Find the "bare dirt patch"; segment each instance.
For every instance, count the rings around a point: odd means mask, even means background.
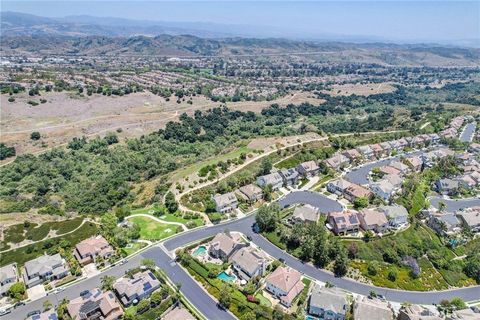
[[[212,101],[203,96],[192,97],[192,104],[187,103],[187,99],[178,104],[174,96],[168,101],[164,98],[148,92],[135,93],[123,96],[112,96],[94,95],[90,97],[86,96],[80,96],[65,92],[48,92],[39,97],[30,97],[26,93],[15,96],[15,102],[8,102],[8,95],[1,95],[0,125],[1,135],[1,141],[16,148],[17,155],[42,152],[50,148],[65,145],[74,137],[86,136],[91,137],[122,129],[118,136],[123,137],[137,137],[149,133],[165,126],[167,122],[176,120],[181,113],[193,114],[195,110],[217,107],[222,103]],[[239,110],[258,112],[274,103],[284,106],[290,103],[296,104],[306,102],[318,104],[324,101],[316,98],[305,92],[296,92],[273,101],[262,101],[256,102],[248,101],[227,103],[228,107]],[[38,141],[31,141],[30,134],[34,131],[40,131],[42,138]],[[41,98],[48,101],[32,107],[27,101],[33,100],[39,102]],[[1,163],[7,163],[13,159],[6,159]]]
[[[375,94],[388,93],[395,91],[395,87],[389,83],[369,83],[365,84],[336,84],[331,87],[333,88],[322,92],[329,94],[333,96],[349,96],[353,94],[363,96],[367,96]]]

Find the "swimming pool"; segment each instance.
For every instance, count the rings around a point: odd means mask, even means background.
[[[305,319],[308,320],[318,320],[320,319],[309,315],[307,315]]]
[[[238,278],[234,275],[228,275],[227,273],[223,272],[219,274],[217,278],[222,280],[226,282],[232,282],[236,280]]]
[[[196,257],[205,253],[206,251],[206,247],[204,246],[200,246],[193,252],[192,256],[195,257]]]

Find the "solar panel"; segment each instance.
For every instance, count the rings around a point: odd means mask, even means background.
[[[148,274],[151,278],[153,280],[157,280],[155,276],[154,276],[152,272],[149,272]]]

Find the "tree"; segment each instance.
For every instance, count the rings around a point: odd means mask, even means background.
[[[240,319],[243,320],[256,320],[257,318],[254,311],[252,310],[248,312],[243,314],[242,315]]]
[[[356,258],[359,250],[358,245],[354,242],[353,242],[349,245],[348,250],[348,254],[349,258],[354,259]]]
[[[49,300],[45,300],[43,303],[44,312],[45,311],[50,310],[52,308],[52,304]]]
[[[149,309],[150,307],[150,300],[148,299],[143,299],[138,303],[137,308],[138,312],[143,312]]]
[[[262,161],[261,163],[260,174],[261,175],[269,174],[273,167],[271,162],[269,158],[267,157],[265,157]]]
[[[10,287],[8,291],[8,295],[12,298],[16,300],[22,300],[25,294],[26,290],[25,284],[22,282],[16,282]]]
[[[359,197],[354,200],[354,207],[357,209],[361,209],[367,207],[369,205],[369,201],[368,198],[364,197]]]
[[[104,214],[103,214],[101,218],[101,222],[102,230],[103,230],[109,235],[113,235],[117,226],[117,224],[118,220],[116,216],[113,212],[108,212]]]
[[[441,202],[440,200],[438,204],[439,206],[439,211],[442,212],[446,209],[446,204],[442,199]]]
[[[117,218],[118,222],[123,222],[125,219],[130,213],[130,211],[124,206],[120,207],[115,207],[114,209],[114,213]]]
[[[141,264],[149,269],[154,270],[155,270],[155,265],[156,267],[154,260],[152,259],[142,259]]]
[[[32,132],[30,136],[31,140],[39,140],[41,138],[41,134],[39,132],[35,131],[33,132]]]
[[[160,304],[162,300],[162,293],[160,291],[156,291],[151,295],[150,299],[150,303],[151,301],[152,306],[156,306]]]
[[[64,299],[61,300],[57,308],[57,314],[59,318],[60,319],[64,320],[67,319],[67,307],[69,303],[69,300],[64,298]]]
[[[105,290],[111,290],[113,289],[113,285],[115,280],[115,277],[107,275],[106,275],[102,277],[101,280],[102,289]]]
[[[173,213],[177,211],[178,209],[178,205],[176,201],[175,197],[173,193],[169,191],[165,196],[165,205],[167,209],[170,213]]]
[[[264,205],[259,208],[255,217],[256,222],[261,232],[262,231],[271,231],[276,229],[276,225],[279,220],[280,207],[279,207],[278,203],[273,203],[269,205]]]
[[[480,253],[476,252],[478,253],[473,253],[467,256],[465,265],[464,270],[465,274],[474,279],[479,283],[480,283]]]
[[[389,281],[395,282],[397,278],[398,272],[396,269],[397,268],[391,268],[388,273],[387,277]]]
[[[346,251],[344,248],[339,251],[335,260],[334,267],[334,272],[335,276],[340,277],[344,276],[347,273],[348,269],[348,257]]]
[[[456,298],[452,298],[452,300],[450,302],[451,305],[455,307],[456,310],[460,310],[468,308],[464,301],[460,298],[458,297],[454,297]]]
[[[229,308],[231,303],[232,297],[232,292],[231,288],[229,284],[226,283],[222,285],[222,286],[220,289],[220,294],[219,301],[220,305],[227,309]]]

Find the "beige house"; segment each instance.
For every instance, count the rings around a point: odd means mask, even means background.
[[[375,298],[371,298],[363,296],[358,296],[354,303],[353,314],[355,320],[389,320],[393,319],[393,313],[388,303]]]
[[[317,223],[319,219],[320,215],[319,209],[308,204],[304,204],[296,207],[295,208],[291,218],[292,223]]]
[[[300,164],[296,168],[300,175],[304,176],[305,177],[312,177],[318,174],[319,170],[320,169],[318,165],[315,161],[311,160],[312,161],[307,161]]]
[[[238,276],[242,279],[248,281],[257,276],[262,276],[265,274],[267,265],[267,260],[258,252],[254,249],[250,247],[244,247],[234,252],[229,260],[232,264],[232,266]]]
[[[328,222],[332,228],[332,231],[337,235],[345,235],[349,233],[353,233],[358,232],[360,227],[360,223],[358,217],[358,212],[354,210],[346,210],[342,212],[333,212],[329,213],[328,218]]]
[[[232,256],[234,252],[245,246],[245,244],[241,242],[240,237],[236,234],[218,233],[209,243],[208,251],[210,256],[226,261]]]
[[[170,310],[160,317],[160,320],[196,320],[196,318],[192,315],[184,308],[180,307],[176,307],[176,308]]]
[[[253,203],[263,198],[263,193],[261,188],[253,184],[250,184],[245,186],[240,187],[238,191],[239,191],[240,195],[248,202]]]
[[[74,319],[94,319],[113,320],[120,319],[124,313],[120,305],[116,300],[112,291],[103,292],[100,288],[96,288],[84,293],[79,297],[70,301],[67,307],[68,314]]]
[[[274,296],[279,299],[282,305],[289,307],[295,298],[301,293],[305,286],[301,280],[301,274],[293,268],[280,266],[271,274],[266,278],[266,289]]]
[[[81,265],[85,265],[94,262],[96,258],[100,256],[104,259],[108,259],[114,252],[114,250],[103,236],[99,235],[84,240],[79,243],[75,246],[74,255]]]
[[[370,230],[379,233],[384,233],[388,228],[388,220],[383,212],[378,210],[372,209],[362,209],[358,214],[358,216],[362,229],[366,231]]]

